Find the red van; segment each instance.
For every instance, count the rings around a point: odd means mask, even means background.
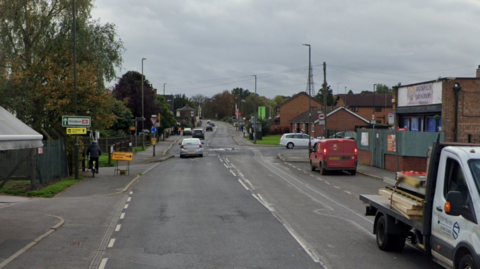
[[[310,161],[311,171],[315,171],[318,168],[323,176],[328,170],[342,170],[349,171],[351,175],[355,175],[358,161],[357,156],[358,151],[355,140],[347,139],[324,139],[317,142],[312,148],[310,156]]]

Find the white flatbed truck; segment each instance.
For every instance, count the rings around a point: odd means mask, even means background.
[[[407,240],[413,245],[417,246],[439,264],[446,268],[473,269],[480,269],[480,145],[453,143],[441,143],[437,141],[433,147],[429,159],[426,180],[423,186],[415,188],[402,188],[400,184],[395,184],[397,188],[423,200],[423,205],[419,211],[419,216],[408,216],[393,207],[390,199],[381,195],[360,195],[359,199],[366,204],[366,215],[374,216],[373,232],[376,236],[377,247],[385,251],[402,251]]]

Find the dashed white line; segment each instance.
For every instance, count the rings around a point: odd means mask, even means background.
[[[128,194],[132,195],[133,193],[133,191],[129,191],[131,192]]]
[[[108,258],[103,258],[98,268],[100,269],[104,269],[108,260]]]
[[[343,191],[346,192],[348,194],[352,194],[352,193],[348,191]]]
[[[130,204],[125,204],[124,209],[127,209],[129,205]]]
[[[238,182],[247,190],[249,190],[247,186],[239,179],[238,178]]]
[[[236,177],[236,174],[231,170],[229,171],[233,174],[232,175]]]
[[[128,197],[127,202],[130,202],[131,201],[131,197]]]
[[[115,242],[115,238],[112,238],[109,243],[108,246],[108,248],[112,248]]]
[[[333,187],[339,189],[341,188],[337,186],[336,186]]]
[[[122,224],[117,224],[117,225],[115,229],[116,232],[120,231],[121,225]]]
[[[125,215],[125,213],[121,213],[120,219],[124,219]]]
[[[331,185],[331,183],[327,181],[325,181],[326,184]]]

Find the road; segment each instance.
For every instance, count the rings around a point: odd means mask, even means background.
[[[363,215],[364,206],[358,199],[358,194],[375,194],[383,184],[378,180],[360,175],[352,176],[341,173],[322,176],[317,172],[311,172],[307,163],[284,163],[277,158],[278,154],[287,150],[279,147],[243,147],[235,144],[226,125],[218,122],[214,132],[207,132],[204,142],[204,158],[176,158],[158,164],[145,174],[140,179],[117,207],[112,222],[116,223],[115,230],[105,233],[106,250],[100,258],[100,268],[392,268],[441,268],[424,255],[408,245],[402,253],[387,253],[379,250],[371,233],[372,219]],[[178,157],[178,147],[170,150]]]

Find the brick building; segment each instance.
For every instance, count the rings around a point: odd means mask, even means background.
[[[322,104],[318,100],[314,98],[309,96],[306,92],[300,92],[290,98],[284,102],[279,105],[277,109],[277,116],[274,120],[275,124],[275,128],[278,128],[286,130],[288,127],[288,132],[296,132],[296,127],[294,128],[291,126],[290,121],[305,112],[309,110],[309,98],[310,100],[310,106],[312,109],[321,108]],[[308,124],[302,128],[306,131],[310,129]]]
[[[395,120],[397,127],[416,132],[441,132],[445,133],[445,142],[459,142],[480,143],[480,65],[476,72],[476,77],[442,78],[435,80],[413,84],[394,87],[395,113]]]
[[[373,120],[378,124],[388,124],[388,114],[393,112],[392,94],[339,94],[337,97],[335,107],[344,107],[348,109],[363,118],[368,120],[369,122]],[[327,126],[329,129],[331,128]]]

